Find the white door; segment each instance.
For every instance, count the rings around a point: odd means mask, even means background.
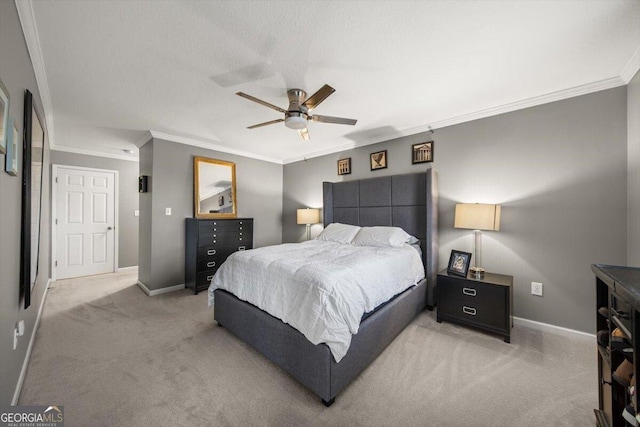
[[[54,219],[55,237],[54,269],[56,269],[55,279],[59,279],[113,272],[115,271],[115,196],[116,172],[58,166],[54,166],[55,215]]]

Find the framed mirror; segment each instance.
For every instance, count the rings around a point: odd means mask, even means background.
[[[197,218],[237,218],[236,201],[235,168],[235,163],[208,158],[195,156],[194,159],[194,216]]]
[[[20,289],[20,298],[24,300],[24,308],[29,308],[31,297],[31,291],[36,282],[38,272],[42,185],[44,148],[45,134],[41,119],[35,108],[32,93],[28,89],[25,93],[24,107],[23,144],[22,205],[21,242]]]

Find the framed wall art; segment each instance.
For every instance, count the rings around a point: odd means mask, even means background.
[[[387,168],[387,149],[382,151],[376,152],[370,154],[370,163],[371,171],[381,169]]]
[[[338,175],[344,175],[351,174],[351,158],[347,158],[345,159],[341,159],[337,161],[337,165]]]
[[[11,125],[9,122],[9,93],[4,85],[0,79],[0,153],[6,154],[8,142],[9,128]]]
[[[447,273],[450,274],[459,276],[466,277],[468,272],[472,255],[471,253],[456,250],[452,250],[451,253],[450,258],[447,269]]]
[[[412,145],[412,164],[417,164],[424,163],[433,162],[434,157],[433,146],[433,141],[428,141],[430,142],[426,142]]]
[[[10,120],[11,126],[9,129],[8,138],[7,150],[5,160],[5,170],[8,174],[13,176],[17,176],[18,166],[18,156],[19,138],[19,134],[15,120]]]

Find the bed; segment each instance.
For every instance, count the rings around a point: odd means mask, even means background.
[[[368,366],[425,307],[432,309],[435,304],[437,261],[437,172],[431,168],[424,173],[397,175],[336,183],[323,182],[323,211],[325,227],[333,223],[350,224],[360,226],[387,226],[398,227],[419,239],[422,259],[425,270],[425,278],[364,315],[359,325],[358,332],[352,336],[347,353],[337,362],[327,344],[313,344],[301,332],[266,312],[222,289],[213,290],[215,301],[214,318],[219,324],[260,352],[320,397],[326,406],[330,406],[341,391]]]

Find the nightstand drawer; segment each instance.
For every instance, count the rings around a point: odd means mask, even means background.
[[[483,304],[488,306],[492,306],[500,310],[504,311],[507,301],[507,294],[508,288],[489,284],[473,282],[466,280],[449,279],[440,281],[441,286],[438,287],[438,291],[443,299],[447,301],[452,301],[463,303],[468,305]]]
[[[439,302],[438,311],[439,315],[458,319],[470,324],[475,324],[497,329],[502,331],[507,330],[507,324],[506,315],[504,310],[496,310],[496,308],[485,304],[471,304],[458,301],[445,300]]]

